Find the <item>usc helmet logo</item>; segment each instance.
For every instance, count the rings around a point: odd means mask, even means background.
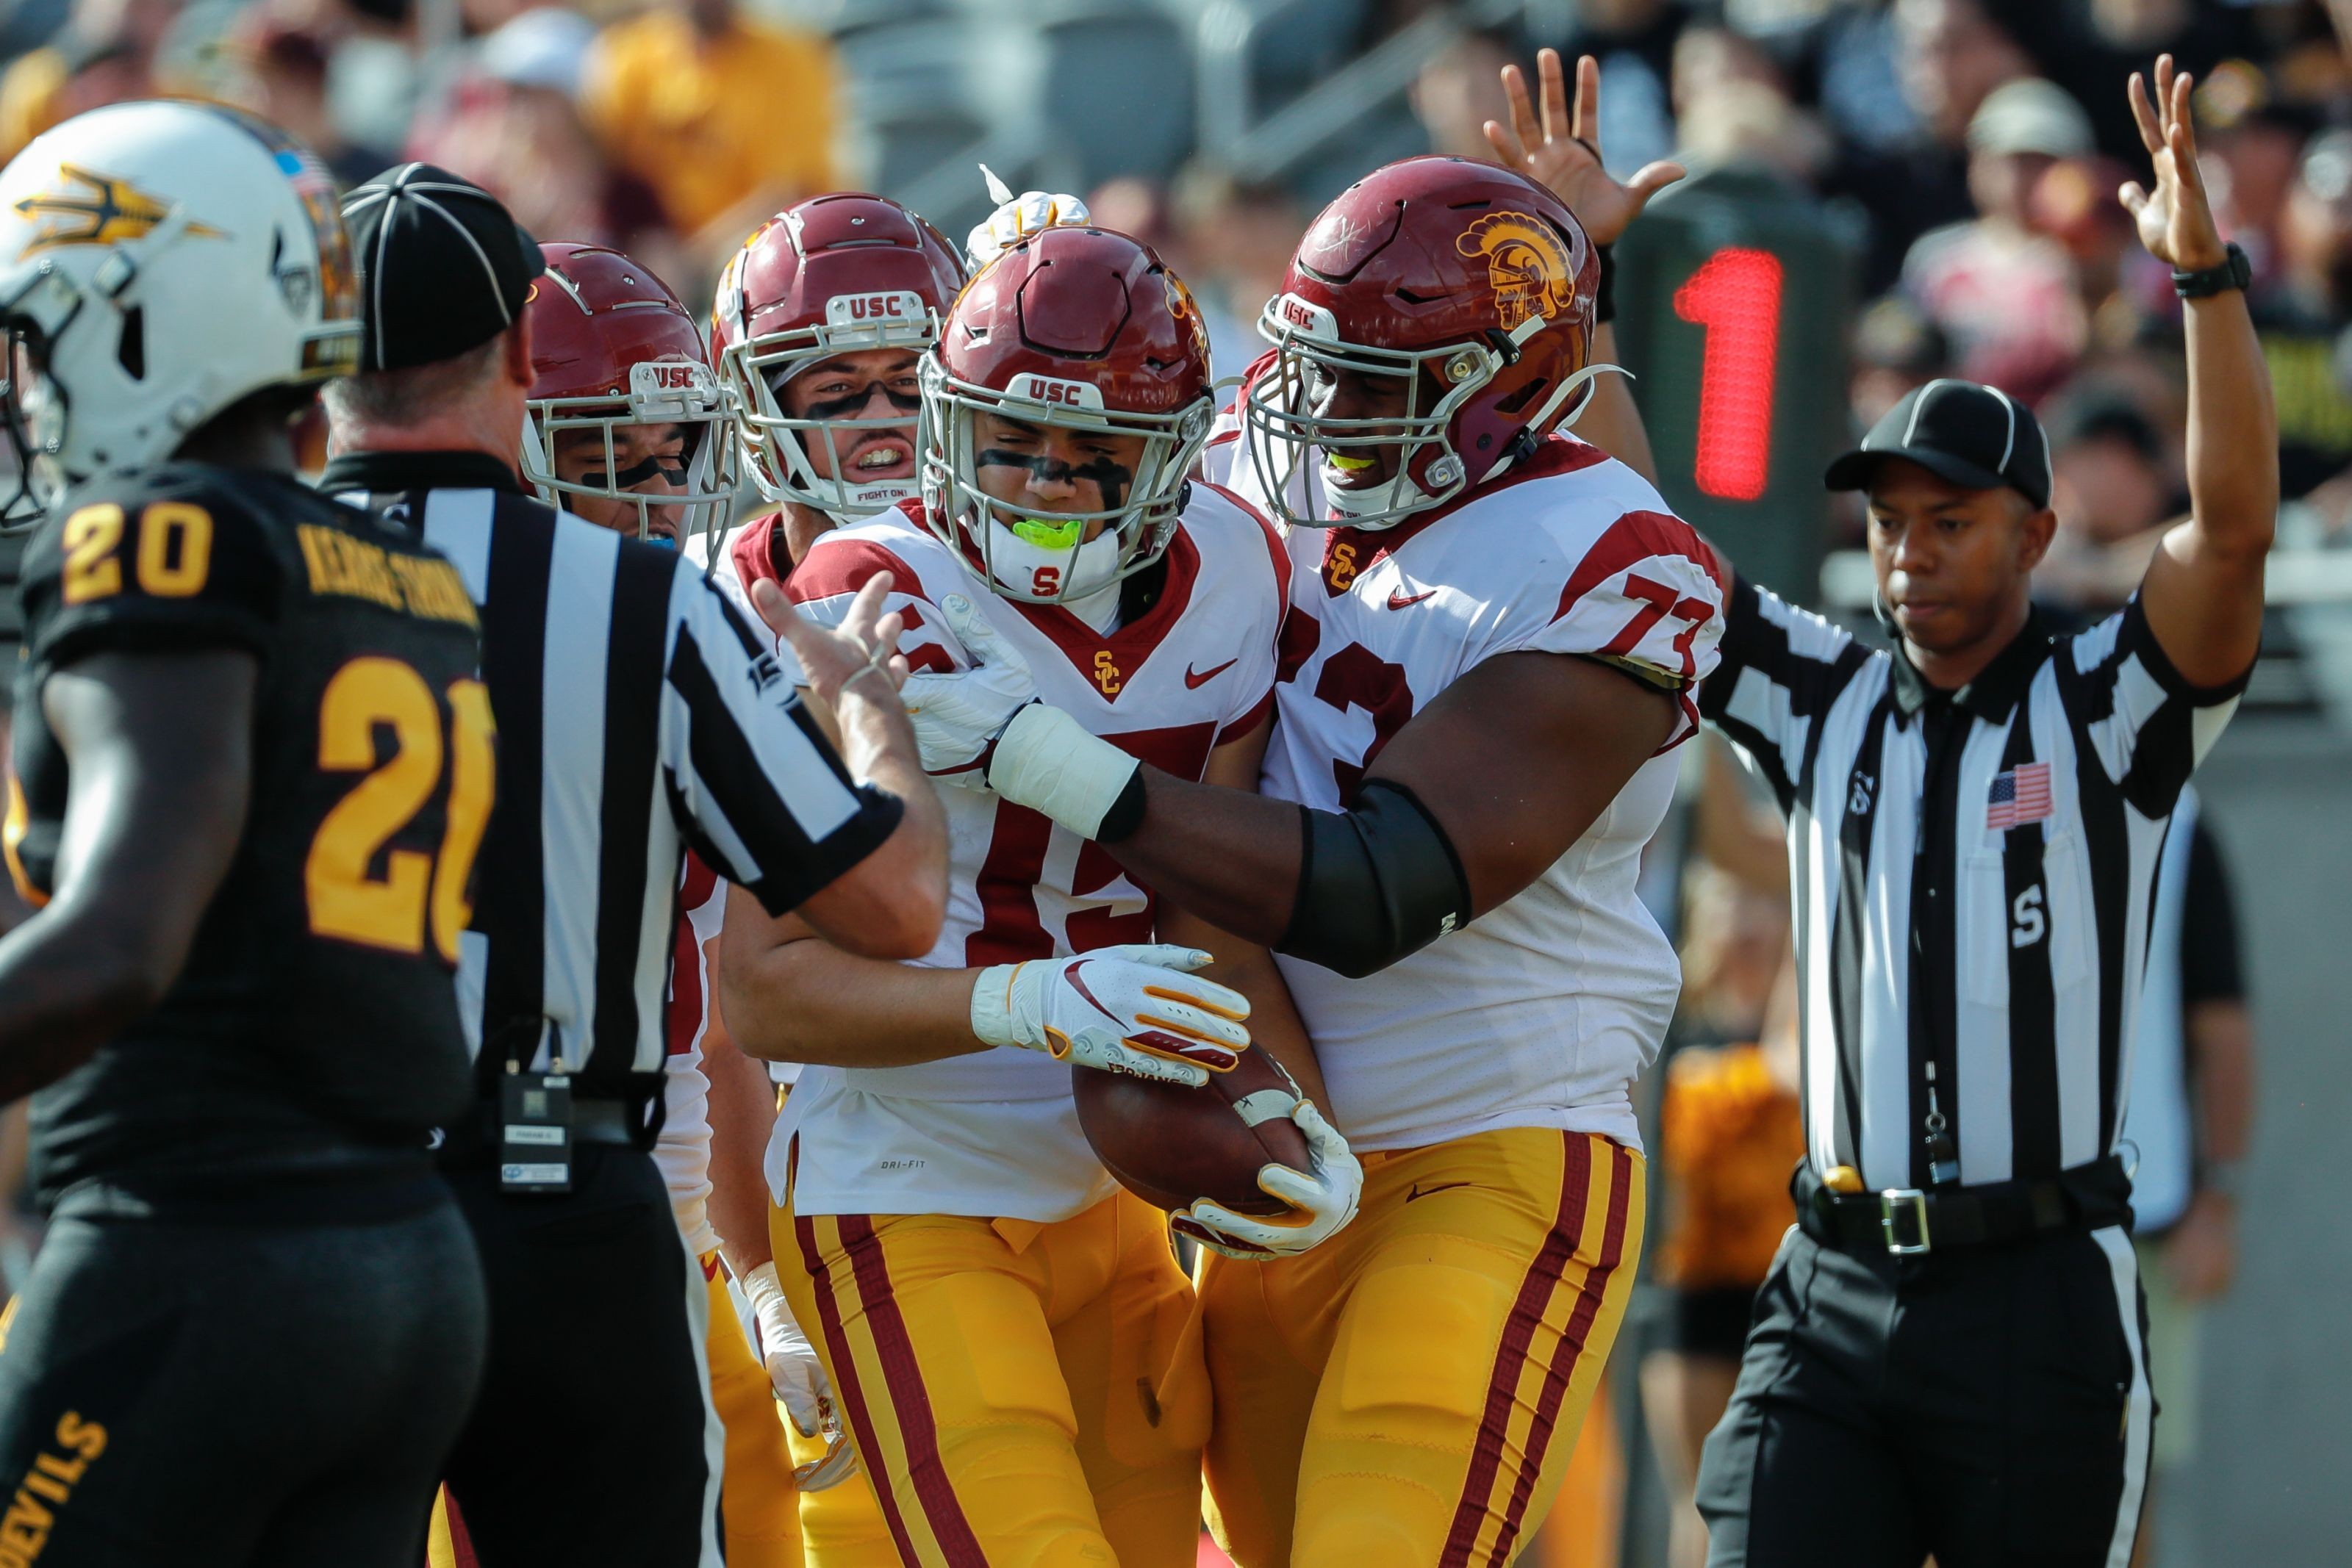
[[[1511,331],[1534,316],[1555,318],[1566,314],[1575,300],[1575,284],[1569,250],[1556,231],[1531,214],[1508,210],[1492,213],[1475,221],[1457,240],[1457,251],[1465,257],[1486,257],[1503,329]]]

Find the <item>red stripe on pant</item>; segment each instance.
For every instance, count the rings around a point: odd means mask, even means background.
[[[1601,1248],[1594,1266],[1589,1270],[1546,1375],[1530,1427],[1527,1457],[1514,1483],[1504,1521],[1488,1563],[1495,1568],[1507,1563],[1554,1432],[1559,1412],[1613,1272],[1622,1260],[1630,1201],[1632,1157],[1627,1150],[1612,1145],[1612,1187]]]
[[[840,1402],[903,1563],[911,1566],[919,1563],[892,1489],[878,1468],[882,1452],[877,1433],[863,1396],[852,1348],[845,1333],[841,1315],[811,1218],[796,1215],[793,1223],[805,1270],[811,1275],[824,1335],[833,1348],[834,1393]]]
[[[837,1219],[843,1239],[898,1425],[910,1478],[928,1521],[950,1568],[988,1568],[987,1560],[961,1510],[939,1448],[937,1428],[912,1343],[896,1299],[882,1249],[870,1217],[845,1215]]]
[[[1517,1382],[1525,1365],[1534,1333],[1580,1239],[1591,1175],[1591,1141],[1581,1134],[1563,1134],[1564,1161],[1559,1204],[1550,1233],[1525,1275],[1499,1345],[1470,1466],[1438,1568],[1466,1568],[1504,1454]]]
[[[463,1521],[461,1511],[456,1498],[444,1490],[445,1521],[449,1534],[455,1568],[481,1568]]]

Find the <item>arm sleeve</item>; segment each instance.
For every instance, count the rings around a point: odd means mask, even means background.
[[[1819,615],[1791,606],[1748,579],[1733,577],[1717,665],[1700,685],[1698,711],[1747,755],[1771,785],[1784,813],[1791,807],[1817,735],[1816,722],[1866,660],[1867,654],[1848,633]]]
[[[96,652],[175,652],[224,647],[241,649],[267,661],[277,640],[288,570],[278,548],[248,506],[210,486],[135,484],[75,497],[38,531],[26,552],[20,588],[27,660],[55,668]]]
[[[2200,813],[2193,824],[2182,909],[2180,969],[2183,1005],[2209,1001],[2239,1001],[2245,998],[2241,944],[2232,888],[2226,863]]]
[[[893,833],[904,810],[898,798],[854,781],[770,651],[732,606],[681,561],[673,580],[672,631],[660,732],[663,763],[677,819],[688,841],[720,876],[751,892],[772,915],[788,912],[863,860]]]
[[[2148,818],[2168,814],[2190,777],[2228,724],[2251,678],[2252,668],[2233,681],[2209,689],[2193,686],[2179,674],[2153,633],[2137,594],[2120,612],[2074,637],[2060,662],[2061,679],[2075,688],[2067,706],[2081,732],[2081,742],[2096,756],[2109,779],[2134,808]]]

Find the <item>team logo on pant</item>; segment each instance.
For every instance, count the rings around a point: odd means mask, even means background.
[[[1477,219],[1457,241],[1456,249],[1465,257],[1486,256],[1503,328],[1509,331],[1533,317],[1556,318],[1566,314],[1574,303],[1575,288],[1568,247],[1554,229],[1528,214],[1503,210]]]

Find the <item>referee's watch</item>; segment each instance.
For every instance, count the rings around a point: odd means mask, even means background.
[[[2230,289],[2246,290],[2252,282],[2251,262],[2242,247],[2233,242],[2227,245],[2224,263],[2213,267],[2196,271],[2174,270],[2171,276],[2176,293],[2183,299],[2206,298]]]

